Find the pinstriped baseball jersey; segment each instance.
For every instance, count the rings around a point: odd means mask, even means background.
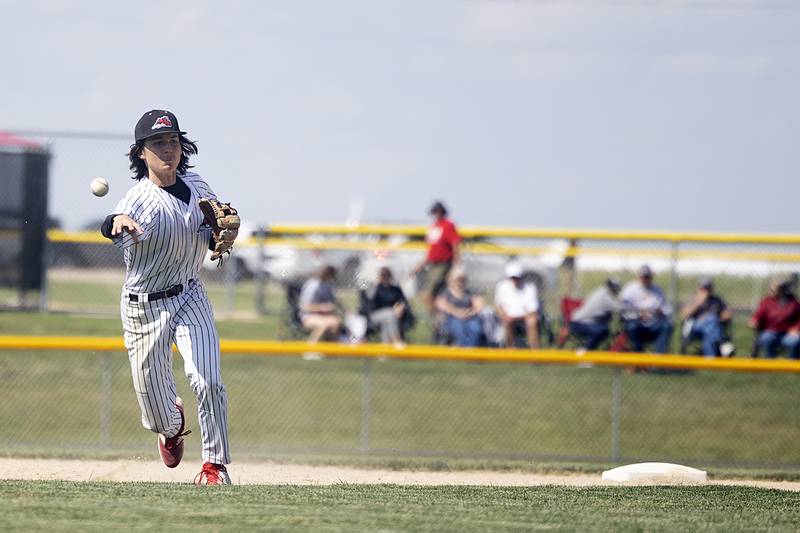
[[[197,203],[201,197],[217,198],[212,190],[199,175],[190,172],[180,176],[191,192],[191,199],[187,205],[148,179],[143,179],[127,193],[115,208],[114,213],[127,215],[140,224],[144,233],[136,235],[140,242],[135,247],[133,237],[125,231],[112,240],[122,250],[127,270],[124,289],[130,292],[143,293],[158,291],[186,281],[197,276],[208,248],[212,230],[203,224],[203,215]]]

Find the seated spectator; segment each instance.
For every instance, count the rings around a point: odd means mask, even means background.
[[[776,357],[779,347],[785,347],[790,358],[798,358],[800,342],[800,305],[793,292],[793,283],[791,279],[774,279],[770,284],[770,291],[768,296],[762,300],[749,322],[750,327],[755,328],[757,332],[757,344],[759,351],[763,350],[768,357],[772,358]]]
[[[481,343],[483,332],[483,325],[479,314],[484,306],[483,299],[469,291],[466,287],[466,274],[460,266],[454,266],[449,273],[445,290],[441,292],[435,301],[436,309],[444,315],[446,331],[451,335],[455,345],[466,347],[475,347]]]
[[[379,272],[378,283],[367,300],[367,309],[369,320],[380,327],[381,341],[386,344],[391,343],[398,347],[404,346],[403,331],[403,323],[407,324],[412,320],[410,307],[401,288],[395,284],[392,272],[388,267],[382,267]]]
[[[506,278],[497,283],[495,294],[495,307],[503,332],[505,346],[511,347],[515,346],[515,336],[519,330],[525,334],[529,347],[538,348],[540,343],[538,323],[539,300],[536,286],[532,283],[522,280],[523,269],[518,262],[509,262],[505,269]]]
[[[301,290],[300,296],[298,301],[302,326],[310,331],[308,343],[316,343],[326,334],[331,336],[338,340],[341,334],[342,318],[338,312],[341,307],[335,296],[333,285],[336,277],[336,269],[331,266],[324,266],[317,275],[306,281]]]
[[[584,348],[588,350],[593,350],[608,337],[610,330],[610,325],[614,315],[622,310],[622,306],[619,300],[620,283],[612,278],[608,278],[604,284],[592,291],[578,308],[573,312],[569,327],[570,333],[580,339]]]
[[[684,306],[681,312],[681,317],[684,322],[687,340],[701,339],[703,356],[711,357],[720,355],[720,347],[723,340],[724,323],[731,321],[732,314],[725,301],[715,294],[712,278],[705,278],[701,283],[693,300]]]
[[[646,344],[653,342],[655,353],[664,353],[668,351],[669,343],[673,328],[670,318],[671,310],[667,303],[662,289],[653,283],[653,273],[649,266],[645,265],[638,270],[638,279],[630,282],[623,288],[621,293],[623,326],[635,352],[643,352]]]

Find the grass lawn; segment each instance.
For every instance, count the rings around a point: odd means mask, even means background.
[[[122,337],[122,325],[119,317],[114,315],[89,315],[58,313],[15,312],[0,312],[0,335],[45,335]],[[220,319],[216,322],[221,338],[252,339],[274,339],[277,333],[288,333],[280,318],[273,315],[269,315],[259,318],[247,320]]]
[[[261,486],[195,487],[190,485],[44,482],[10,482],[0,482],[0,528],[7,531],[100,530],[132,530],[167,529],[171,531],[308,530],[343,531],[483,531],[543,529],[609,531],[675,530],[708,531],[760,530],[795,531],[800,519],[800,493],[740,487],[654,487],[632,488],[605,487],[589,488],[549,487],[436,487],[340,485],[321,487],[295,486]]]
[[[10,311],[0,311],[0,334],[35,335],[121,335],[121,325],[119,315],[119,297],[122,281],[102,279],[95,281],[84,279],[55,279],[50,282],[48,303],[52,312],[46,313]],[[224,283],[206,281],[205,285],[214,309],[220,334],[224,338],[251,339],[291,339],[304,338],[308,335],[294,330],[289,325],[285,293],[278,284],[268,284],[264,291],[265,314],[256,313],[255,301],[256,285],[252,280],[240,280],[231,291]],[[426,343],[430,341],[430,328],[425,320],[418,320],[417,325],[410,334],[409,342]],[[339,297],[346,309],[354,311],[357,306],[357,294],[352,290],[340,290]],[[0,288],[0,301],[12,299],[11,290]],[[419,308],[416,314],[421,317],[426,314]],[[414,301],[415,308],[419,306],[419,302]],[[33,296],[30,301],[37,301]]]

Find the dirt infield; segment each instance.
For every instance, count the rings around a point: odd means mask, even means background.
[[[402,471],[331,466],[267,463],[237,463],[230,466],[229,471],[235,484],[296,485],[376,484],[413,485],[473,485],[496,486],[535,486],[548,485],[581,486],[619,485],[619,483],[601,481],[600,475],[546,475],[522,472],[466,471]],[[191,482],[200,466],[191,461],[184,461],[177,469],[168,469],[159,462],[130,460],[80,460],[0,458],[0,479],[31,480],[104,481],[155,482]],[[717,485],[740,485],[796,491],[800,491],[800,482],[737,480],[714,480],[707,483]]]

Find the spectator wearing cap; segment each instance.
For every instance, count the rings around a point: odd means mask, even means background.
[[[653,283],[653,273],[649,266],[645,265],[638,270],[638,279],[632,281],[625,285],[621,292],[623,327],[635,351],[643,352],[646,344],[654,342],[654,352],[659,353],[667,353],[673,328],[670,318],[671,308],[667,303],[662,289]]]
[[[470,291],[467,287],[467,281],[465,271],[459,266],[454,266],[448,275],[447,286],[437,297],[435,301],[436,308],[445,316],[445,328],[456,345],[464,347],[475,347],[481,344],[483,332],[483,326],[480,313],[484,306],[483,299]]]
[[[708,357],[720,355],[720,348],[723,338],[723,324],[731,320],[732,314],[724,300],[714,293],[714,286],[712,278],[704,278],[701,282],[693,299],[684,306],[681,311],[681,318],[684,322],[684,327],[687,333],[688,340],[700,339],[702,346],[702,354]]]
[[[420,287],[421,297],[432,317],[435,312],[435,299],[439,292],[445,287],[449,270],[460,261],[459,245],[462,240],[455,225],[448,217],[448,211],[442,202],[436,200],[429,210],[429,215],[434,219],[426,235],[428,250],[426,256],[414,269],[414,273],[423,275]]]
[[[795,278],[776,278],[771,281],[769,295],[761,301],[756,311],[749,321],[749,326],[757,330],[757,346],[760,351],[764,351],[767,357],[773,358],[777,356],[778,350],[781,346],[785,348],[790,358],[797,358],[800,351],[800,304],[796,298],[793,289],[795,282]]]
[[[524,332],[529,347],[538,348],[540,343],[538,323],[539,301],[537,289],[534,283],[524,281],[522,265],[515,261],[507,263],[505,270],[506,278],[496,284],[494,301],[497,315],[502,327],[506,346],[513,347],[517,332]]]
[[[615,278],[608,278],[604,284],[593,290],[573,313],[569,326],[570,333],[581,340],[584,348],[588,350],[594,349],[608,337],[610,330],[610,324],[615,314],[620,312],[622,308],[619,298],[620,284]]]

